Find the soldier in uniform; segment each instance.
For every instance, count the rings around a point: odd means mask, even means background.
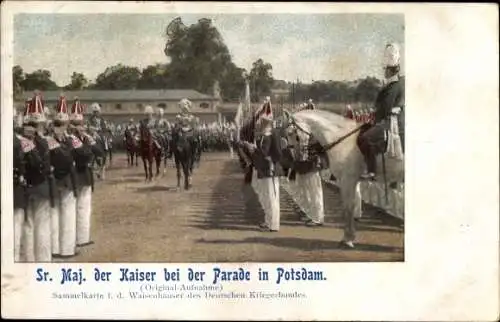
[[[56,180],[56,206],[52,213],[52,252],[53,256],[65,258],[69,258],[76,255],[76,216],[77,206],[76,202],[77,198],[77,182],[75,164],[75,156],[85,153],[83,143],[73,135],[67,134],[67,128],[69,120],[67,101],[65,97],[61,96],[56,107],[56,114],[53,121],[54,127],[53,136],[61,146],[64,153],[64,157],[71,161],[70,165],[62,164],[55,166],[54,176]]]
[[[304,109],[309,110],[314,110],[316,109],[315,104],[314,104],[312,99],[309,99],[307,104],[306,102]]]
[[[280,158],[281,147],[279,137],[273,131],[273,116],[270,99],[268,96],[262,107],[257,113],[256,134],[256,144],[247,144],[249,149],[253,154],[254,165],[257,172],[257,181],[259,197],[265,213],[265,222],[260,225],[261,230],[275,232],[279,230],[280,224],[279,181],[277,177],[276,165]]]
[[[367,171],[362,176],[363,179],[374,179],[376,170],[376,157],[378,153],[383,153],[386,145],[385,138],[385,133],[389,130],[390,122],[388,120],[393,113],[399,113],[404,105],[404,87],[399,78],[400,66],[400,54],[398,44],[388,44],[385,49],[385,64],[384,68],[386,83],[377,96],[375,103],[375,125],[367,125],[365,129],[361,132],[358,138],[358,145],[364,156],[367,167]]]
[[[346,109],[344,115],[345,117],[350,119],[354,119],[354,113],[350,104],[347,104]]]
[[[51,251],[51,213],[50,208],[54,206],[54,194],[52,180],[51,151],[60,147],[54,139],[44,136],[46,118],[40,93],[36,92],[25,112],[23,123],[23,138],[32,143],[33,143],[40,156],[39,163],[35,163],[26,169],[26,176],[27,192],[28,198],[27,202],[25,230],[25,251],[26,261],[31,262],[49,262],[52,260]]]
[[[90,236],[90,230],[92,207],[92,193],[94,185],[94,179],[91,165],[93,158],[102,157],[104,151],[98,146],[93,138],[85,130],[83,112],[83,108],[78,99],[75,99],[71,109],[70,124],[72,132],[83,144],[85,152],[75,158],[76,174],[78,183],[77,190],[76,234],[76,245],[80,247],[92,244]]]
[[[92,114],[89,119],[88,124],[89,128],[94,132],[94,139],[102,140],[102,142],[105,152],[109,152],[110,164],[112,160],[111,146],[112,142],[111,141],[111,132],[107,122],[105,120],[101,115],[101,108],[99,104],[94,102],[91,106]]]
[[[18,263],[21,259],[21,249],[23,237],[23,228],[28,209],[28,199],[26,182],[25,178],[27,169],[31,167],[38,169],[41,162],[40,157],[33,142],[25,138],[20,133],[15,133],[13,137],[13,173],[14,177],[13,184],[14,206],[14,261]],[[15,109],[14,110],[14,128],[22,127],[22,118],[20,121]]]
[[[188,99],[184,98],[179,102],[179,106],[181,113],[176,116],[176,126],[180,127],[181,130],[185,133],[189,133],[190,142],[192,146],[192,150],[197,156],[197,149],[199,145],[198,138],[196,131],[198,121],[196,117],[190,113],[191,108],[192,104]]]

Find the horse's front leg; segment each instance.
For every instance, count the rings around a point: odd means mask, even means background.
[[[112,148],[109,148],[109,166],[112,166],[112,156],[113,158]]]
[[[356,192],[357,182],[359,177],[351,176],[348,178],[342,178],[340,181],[340,191],[342,202],[343,207],[344,227],[344,234],[343,238],[341,242],[341,246],[349,248],[354,248],[354,244],[356,231],[355,220],[355,211],[358,210],[356,206],[358,196]]]
[[[160,174],[161,161],[162,157],[161,154],[159,155],[157,155],[155,160],[156,162],[156,176],[157,178]]]
[[[152,181],[153,177],[153,158],[149,158],[148,165],[149,163],[149,180]]]
[[[181,178],[181,167],[180,162],[176,161],[177,178],[177,188],[180,188]]]
[[[145,157],[143,155],[142,158],[145,174],[145,180],[148,181],[148,174],[147,161]]]
[[[191,180],[192,170],[190,167],[191,166],[192,168],[192,161],[190,166],[189,162],[187,162],[183,164],[184,180],[184,189],[187,190],[190,188],[191,184]]]

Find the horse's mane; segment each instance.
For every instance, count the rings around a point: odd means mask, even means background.
[[[300,118],[312,120],[315,124],[315,125],[320,126],[324,130],[329,132],[333,131],[337,132],[338,131],[346,130],[347,131],[353,129],[357,125],[354,121],[343,116],[335,113],[323,110],[302,110],[293,114],[293,115],[297,117],[297,121],[300,122]]]

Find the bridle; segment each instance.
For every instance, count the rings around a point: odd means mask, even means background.
[[[363,125],[358,126],[336,140],[323,146],[319,142],[314,144],[314,146],[320,145],[321,149],[321,153],[322,151],[323,153],[328,151],[348,138],[354,134],[360,131],[365,125],[366,124],[361,124]],[[300,131],[307,135],[309,138],[313,136],[312,133],[309,132],[299,125],[293,117],[291,117],[290,123],[288,126],[292,125]],[[307,148],[311,148],[313,145],[309,143]]]

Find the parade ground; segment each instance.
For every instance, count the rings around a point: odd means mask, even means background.
[[[324,186],[325,214],[325,225],[321,227],[307,227],[300,221],[297,208],[288,194],[283,183],[281,189],[281,226],[279,232],[260,232],[257,226],[264,216],[256,195],[249,185],[243,185],[243,175],[236,158],[231,159],[229,152],[203,153],[201,165],[194,172],[192,190],[176,189],[176,171],[170,159],[166,172],[151,183],[145,183],[141,159],[138,166],[128,167],[125,154],[116,154],[104,180],[96,180],[93,196],[92,226],[91,231],[94,244],[79,250],[79,254],[68,261],[76,262],[323,262],[366,261],[404,261],[404,234],[402,224],[388,215],[372,209],[365,210],[357,225],[356,250],[347,250],[339,247],[338,243],[343,236],[339,194],[334,187]]]

